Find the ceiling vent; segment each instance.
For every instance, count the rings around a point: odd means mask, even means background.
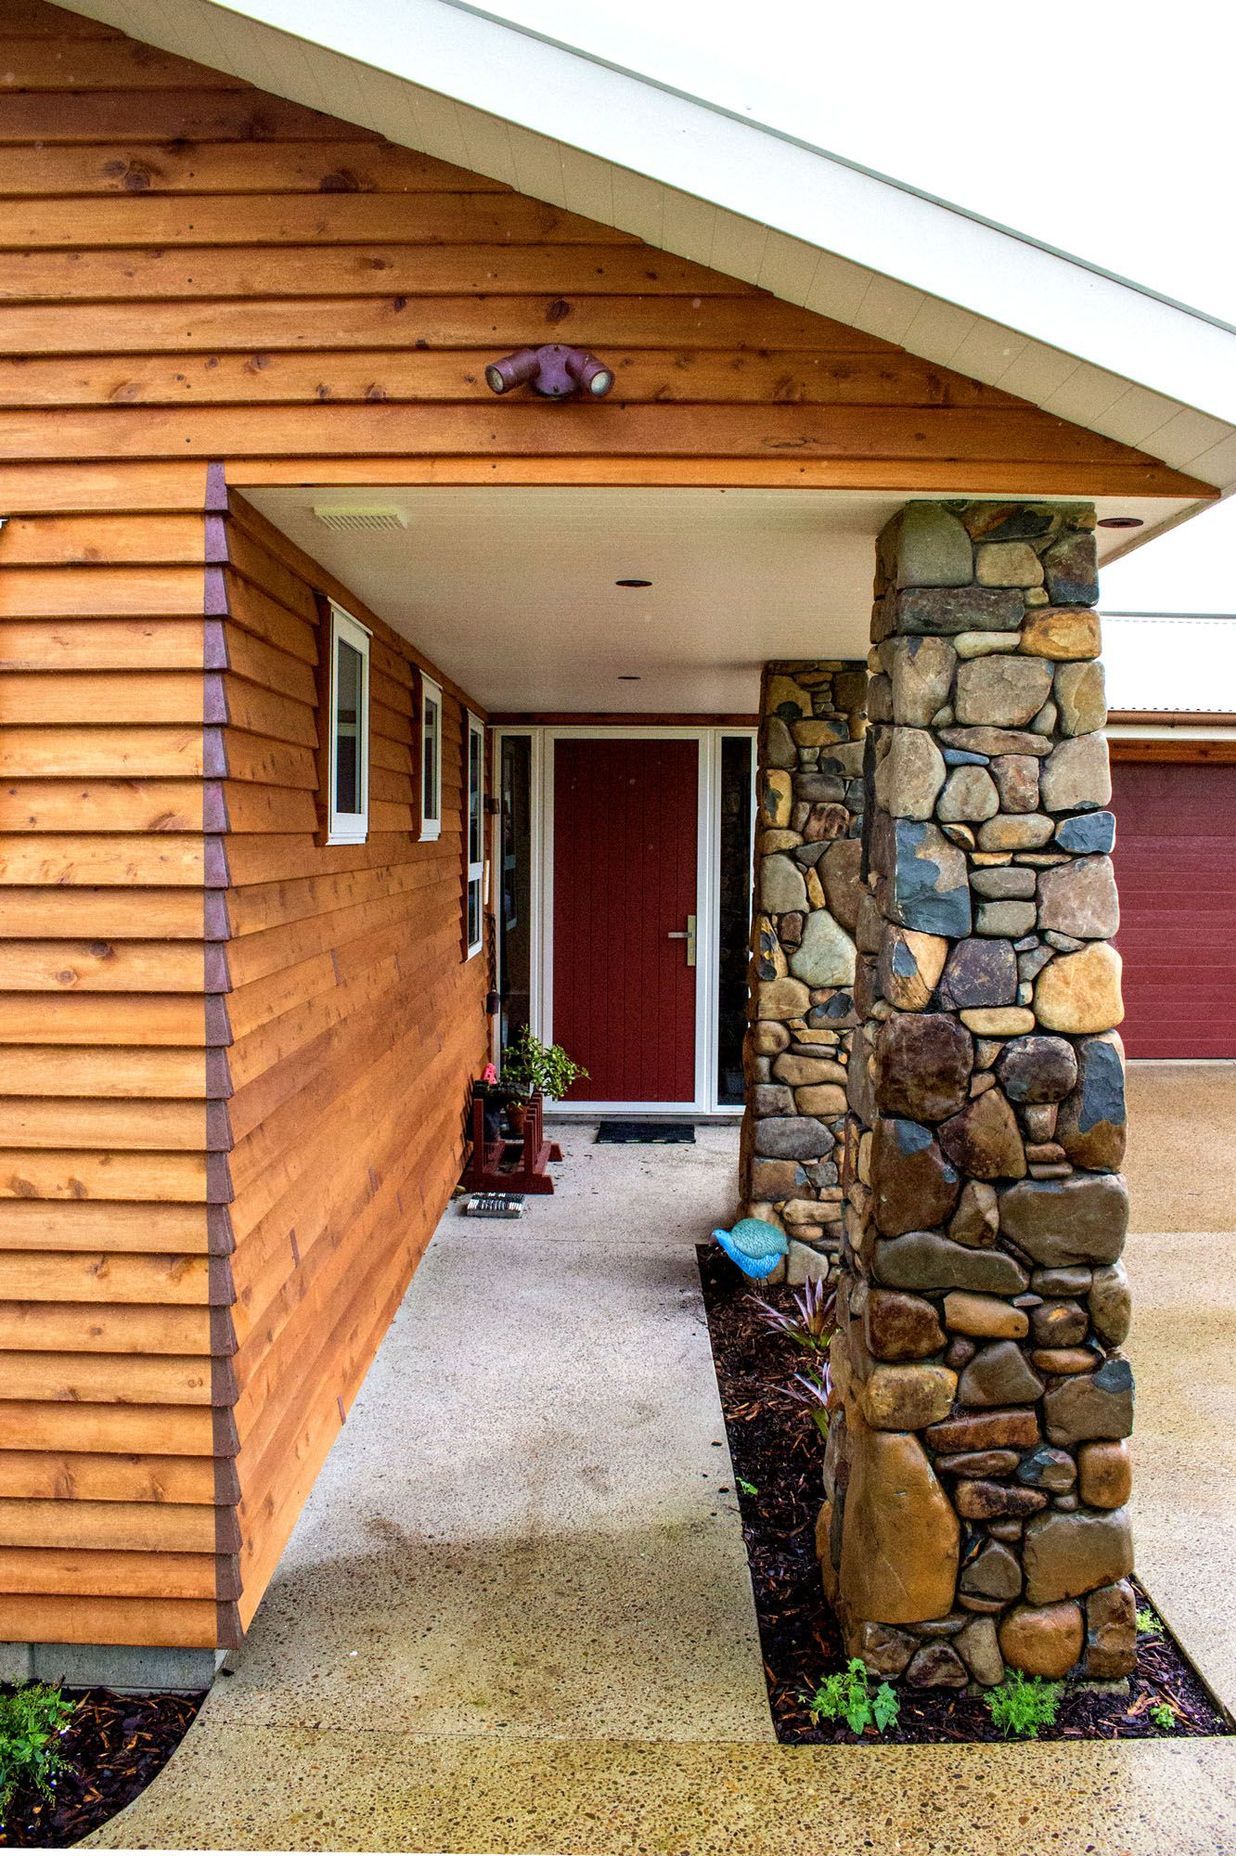
[[[315,505],[313,511],[315,518],[330,530],[338,532],[367,532],[403,530],[407,528],[407,515],[395,507],[383,505]]]

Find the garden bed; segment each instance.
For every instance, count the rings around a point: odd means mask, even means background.
[[[814,1545],[815,1520],[822,1500],[823,1441],[808,1407],[788,1391],[804,1366],[804,1352],[794,1342],[770,1329],[757,1304],[760,1298],[788,1311],[794,1302],[792,1289],[753,1287],[715,1246],[700,1246],[699,1259],[706,1311],[742,1518],[773,1720],[779,1741],[790,1745],[852,1740],[844,1721],[818,1722],[808,1706],[822,1679],[846,1664],[836,1620],[824,1597]],[[1126,1684],[1101,1687],[1066,1686],[1055,1724],[1039,1728],[1039,1739],[1192,1737],[1230,1734],[1233,1729],[1168,1631],[1163,1626],[1139,1633],[1137,1669]],[[900,1689],[900,1714],[883,1739],[905,1743],[990,1741],[1002,1738],[981,1695],[965,1691]],[[1157,1725],[1151,1710],[1172,1709],[1173,1726]],[[1150,1602],[1138,1586],[1138,1604],[1150,1610]]]
[[[205,1694],[129,1696],[98,1688],[62,1691],[75,1708],[59,1743],[66,1767],[54,1779],[50,1798],[31,1787],[18,1787],[4,1815],[0,1841],[2,1848],[58,1848],[73,1845],[117,1814],[150,1784],[174,1752],[199,1710]]]

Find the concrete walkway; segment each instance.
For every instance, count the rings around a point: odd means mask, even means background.
[[[695,1148],[597,1148],[583,1129],[570,1132],[561,1192],[513,1227],[446,1217],[306,1509],[232,1677],[220,1680],[178,1754],[148,1793],[93,1841],[116,1847],[378,1850],[778,1856],[888,1852],[955,1856],[1085,1851],[1214,1855],[1236,1849],[1236,1741],[901,1748],[777,1748],[772,1737],[735,1499],[695,1273],[693,1245],[730,1206],[734,1132],[702,1128]],[[1152,1593],[1221,1695],[1236,1705],[1236,1601],[1227,1572],[1236,1557],[1236,1296],[1230,1192],[1202,1162],[1236,1141],[1236,1071],[1139,1071],[1132,1086],[1140,1136],[1130,1167],[1143,1230],[1129,1247],[1139,1299],[1139,1559]],[[1200,1099],[1209,1118],[1202,1150],[1190,1108]],[[1186,1205],[1192,1230],[1172,1229]]]

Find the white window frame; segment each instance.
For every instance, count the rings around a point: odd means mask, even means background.
[[[484,946],[486,847],[485,805],[486,779],[485,724],[469,710],[466,714],[465,743],[466,747],[464,829],[464,847],[466,866],[464,901],[464,923],[467,959],[475,957]],[[471,898],[474,884],[477,896],[477,939],[467,938]],[[472,835],[474,802],[476,810],[477,844],[480,859],[472,860]],[[479,742],[479,750],[474,761],[473,742]],[[474,766],[480,786],[474,788],[473,779]]]
[[[419,778],[421,812],[420,839],[427,842],[439,840],[442,828],[443,700],[440,684],[422,674],[421,687],[421,732]],[[434,775],[432,783],[431,806],[426,800],[426,752],[432,740],[434,754]],[[430,722],[431,708],[435,719],[432,728]]]
[[[367,841],[369,825],[370,701],[370,664],[371,632],[331,599],[330,606],[329,676],[327,745],[327,844],[361,844]],[[353,812],[340,811],[337,805],[338,744],[339,736],[339,648],[346,643],[360,658],[360,691],[357,718],[357,761],[359,809]]]

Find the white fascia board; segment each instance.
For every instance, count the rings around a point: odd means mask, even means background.
[[[978,219],[701,103],[442,0],[355,0],[345,9],[329,0],[210,0],[211,7],[252,19],[649,178],[904,283],[1172,399],[1236,425],[1236,337],[1221,325]]]

